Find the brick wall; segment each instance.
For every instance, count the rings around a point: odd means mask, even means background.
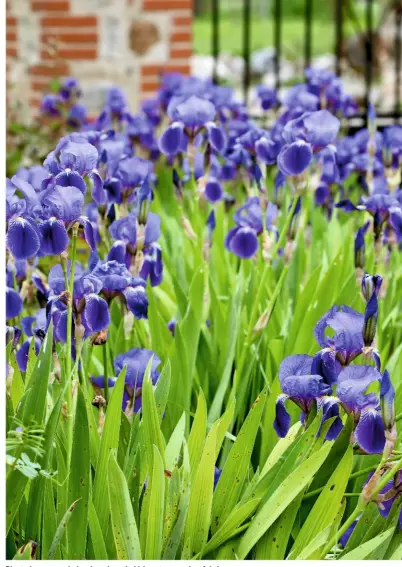
[[[105,90],[115,83],[125,90],[132,108],[136,109],[142,99],[150,96],[158,88],[160,73],[164,71],[178,71],[188,74],[190,69],[189,58],[192,53],[192,0],[7,0],[6,40],[8,87],[13,100],[19,99],[29,111],[38,107],[41,95],[53,77],[74,76],[80,80],[83,90],[84,102],[89,108],[91,114],[99,110],[104,100]]]

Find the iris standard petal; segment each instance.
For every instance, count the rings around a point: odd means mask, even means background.
[[[161,219],[159,215],[151,212],[148,213],[147,221],[145,226],[144,243],[145,245],[149,245],[154,242],[160,237],[161,233]]]
[[[330,395],[332,391],[331,387],[325,383],[322,376],[318,375],[295,375],[284,378],[281,382],[283,392],[296,401],[300,400],[304,403],[307,403],[323,395]]]
[[[359,411],[368,405],[372,404],[376,405],[378,402],[377,394],[373,393],[366,394],[365,392],[371,383],[376,381],[381,382],[382,377],[379,371],[375,368],[371,366],[361,365],[357,365],[344,368],[338,377],[337,396],[346,408],[355,412]]]
[[[323,110],[316,111],[303,118],[303,124],[305,129],[307,141],[316,147],[322,147],[333,143],[337,136],[340,126],[340,120],[337,118],[327,110],[323,108]]]
[[[281,383],[285,379],[289,376],[306,375],[310,373],[312,369],[312,364],[313,358],[310,356],[302,354],[295,354],[287,357],[281,362],[278,373],[279,379]]]
[[[331,349],[323,349],[314,356],[311,368],[311,372],[314,374],[319,374],[323,376],[326,382],[332,386],[337,382],[338,376],[342,369],[342,366],[336,357],[336,352]]]

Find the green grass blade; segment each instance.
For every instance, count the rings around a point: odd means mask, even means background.
[[[69,500],[75,501],[80,500],[80,504],[75,513],[74,518],[74,522],[67,527],[67,534],[69,559],[76,559],[80,560],[85,559],[85,553],[87,536],[88,516],[88,506],[90,482],[90,462],[89,433],[87,413],[82,388],[78,388],[78,393],[74,427],[71,463],[71,472],[69,478],[69,486],[68,490]]]
[[[106,413],[106,417],[103,431],[101,441],[93,489],[93,502],[97,512],[98,518],[103,534],[106,534],[110,512],[109,499],[105,497],[105,488],[107,485],[107,480],[108,462],[111,450],[117,450],[119,441],[119,437],[122,408],[122,401],[125,378],[125,369],[124,367],[115,384]]]
[[[256,515],[247,531],[241,539],[238,552],[240,558],[244,559],[252,548],[299,493],[303,491],[327,457],[331,447],[331,444],[327,444],[307,459],[288,476],[282,483],[259,511]]]
[[[141,559],[141,550],[138,532],[126,479],[115,458],[111,450],[109,461],[107,483],[109,494],[109,501],[111,513],[111,522],[113,535],[117,553],[118,560],[137,560]]]
[[[66,530],[68,523],[70,520],[75,508],[79,502],[79,499],[71,504],[65,513],[57,529],[46,559],[51,560],[49,559],[54,559],[54,556],[58,548],[61,543],[62,538]]]
[[[164,464],[161,456],[155,444],[152,450],[154,450],[152,475],[149,488],[148,520],[147,524],[146,543],[144,554],[144,559],[151,560],[160,559],[162,554],[163,538],[164,511],[165,505],[165,487]]]

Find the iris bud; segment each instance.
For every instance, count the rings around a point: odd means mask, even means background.
[[[373,275],[365,274],[362,280],[362,293],[367,303],[373,294],[374,292],[378,298],[378,295],[382,284],[383,278],[379,275]]]
[[[395,422],[395,406],[394,402],[395,396],[395,391],[390,378],[388,371],[385,371],[381,382],[380,397],[382,418],[386,429],[390,432]]]
[[[371,346],[373,342],[375,336],[376,330],[376,325],[378,317],[378,304],[377,297],[374,292],[371,297],[366,306],[366,309],[364,315],[363,334],[364,346]]]

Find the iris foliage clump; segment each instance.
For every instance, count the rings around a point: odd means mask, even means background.
[[[43,97],[41,119],[49,128],[56,123],[61,137],[49,150],[43,162],[20,168],[6,180],[7,250],[6,282],[7,558],[57,559],[400,559],[402,555],[402,294],[402,192],[401,188],[402,126],[377,130],[374,109],[370,109],[368,127],[348,135],[343,119],[357,110],[341,81],[330,73],[308,68],[305,84],[293,86],[284,97],[263,85],[257,90],[265,117],[256,125],[229,88],[177,74],[165,75],[156,97],[144,102],[139,113],[132,115],[120,88],[110,89],[102,114],[89,121],[76,80],[64,80],[58,93]]]

